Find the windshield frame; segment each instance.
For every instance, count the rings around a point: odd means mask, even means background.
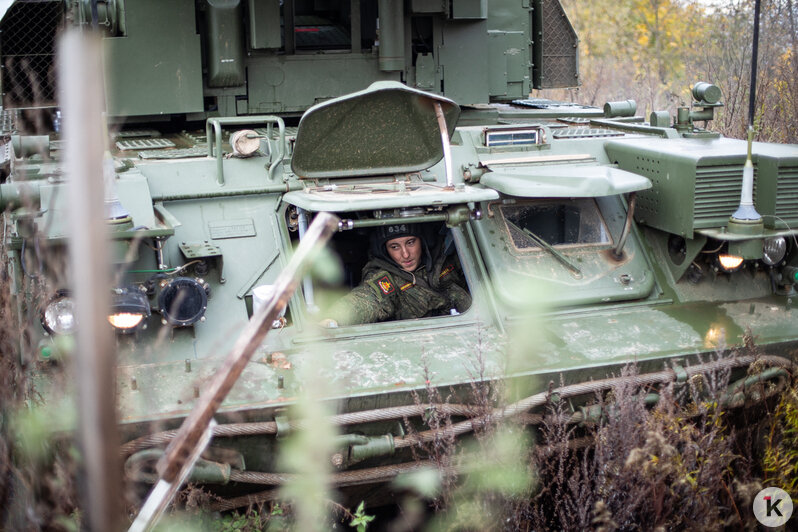
[[[599,225],[598,232],[607,239],[598,242],[552,243],[535,231],[530,231],[557,251],[587,251],[591,252],[611,248],[614,244],[614,239],[600,208],[595,198],[550,198],[536,199],[527,199],[515,200],[511,203],[502,203],[497,210],[502,222],[501,226],[505,232],[512,249],[516,254],[521,255],[548,253],[547,249],[533,243],[534,239],[527,236],[525,237],[531,245],[519,248],[513,234],[514,228],[523,229],[519,224],[509,219],[506,210],[531,205],[580,204],[591,203]]]

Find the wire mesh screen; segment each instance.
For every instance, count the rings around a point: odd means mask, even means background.
[[[577,37],[560,3],[556,1],[544,1],[542,3],[543,29],[543,58],[541,88],[573,87],[579,85],[577,59]]]
[[[30,107],[54,106],[56,98],[55,70],[56,37],[63,24],[64,14],[64,3],[60,1],[29,0],[16,2],[8,10],[2,22],[0,45],[0,59],[2,63],[2,92],[4,109]]]

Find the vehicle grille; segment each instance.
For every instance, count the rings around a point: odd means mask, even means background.
[[[795,228],[794,224],[798,223],[798,166],[778,168],[777,192],[775,213],[778,218]]]
[[[725,224],[738,207],[740,200],[743,165],[725,165],[723,166],[696,167],[694,222],[694,228],[707,228]],[[756,193],[756,167],[755,170],[755,179],[754,198]]]
[[[611,137],[624,136],[624,133],[616,130],[601,128],[579,127],[574,127],[570,128],[557,129],[552,135],[554,138],[561,139],[589,138],[606,137]]]

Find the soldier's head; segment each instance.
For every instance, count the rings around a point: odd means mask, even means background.
[[[376,233],[376,241],[377,251],[382,252],[402,269],[409,272],[415,271],[421,264],[422,253],[424,245],[420,229],[416,224],[408,224],[404,223],[379,227]]]

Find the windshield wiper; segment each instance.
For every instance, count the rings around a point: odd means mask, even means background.
[[[546,250],[573,273],[576,278],[582,278],[582,271],[574,264],[570,260],[542,238],[525,228],[520,227],[505,217],[506,222],[520,232],[527,236],[540,247]]]

